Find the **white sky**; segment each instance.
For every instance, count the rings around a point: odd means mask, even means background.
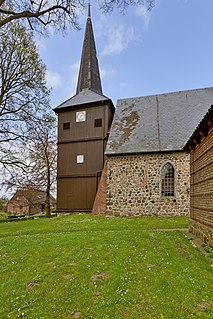
[[[156,6],[149,14],[145,7],[130,7],[125,16],[121,14],[116,10],[110,15],[104,15],[98,9],[98,5],[95,1],[91,3],[91,13],[98,57],[102,80],[103,93],[114,101],[114,105],[119,98],[139,96],[197,88],[213,86],[213,0],[158,0]],[[51,100],[51,106],[54,107],[75,94],[77,77],[84,35],[87,12],[87,8],[80,15],[81,31],[69,30],[67,36],[53,35],[49,38],[43,38],[38,41],[40,54],[47,67],[47,77],[48,85],[52,87]]]

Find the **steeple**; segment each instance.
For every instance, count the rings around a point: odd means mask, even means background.
[[[96,55],[96,49],[94,36],[93,31],[91,18],[90,11],[90,2],[88,5],[88,15],[87,19],[84,39],[82,52],[80,68],[79,72],[78,81],[76,92],[76,94],[77,94],[85,89],[90,89],[95,91],[98,93],[102,94],[102,89],[100,76],[97,56]]]

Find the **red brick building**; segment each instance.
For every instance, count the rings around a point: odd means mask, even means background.
[[[6,212],[12,214],[26,214],[24,215],[33,214],[39,213],[43,211],[44,211],[46,197],[46,193],[43,191],[32,189],[25,189],[23,190],[17,190],[16,192],[8,202],[6,208]],[[51,206],[54,207],[56,203],[55,199],[51,196]]]
[[[206,243],[213,247],[213,104],[198,126],[188,142],[187,141],[186,149],[190,151],[190,221],[190,231],[202,239]]]

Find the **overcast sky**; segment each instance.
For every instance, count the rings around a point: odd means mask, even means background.
[[[91,1],[91,14],[102,81],[103,93],[113,100],[115,106],[117,99],[197,88],[213,86],[213,0],[158,0],[151,13],[147,12],[146,7],[130,7],[125,15],[120,14],[117,9],[110,15],[104,15],[98,9],[98,5],[95,1]],[[69,30],[67,36],[53,35],[49,39],[43,38],[38,41],[40,54],[47,67],[47,79],[49,87],[52,87],[51,100],[51,106],[54,107],[75,94],[77,77],[83,42],[87,12],[87,8],[80,13],[80,31]]]

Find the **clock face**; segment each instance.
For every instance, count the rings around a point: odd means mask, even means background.
[[[84,122],[86,119],[86,111],[78,111],[80,112],[76,112],[76,122]]]

